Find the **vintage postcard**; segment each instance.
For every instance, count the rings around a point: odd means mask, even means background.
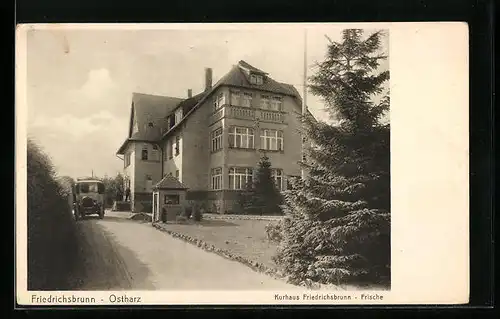
[[[19,306],[88,305],[253,305],[352,305],[463,304],[469,301],[468,60],[468,26],[463,23],[327,23],[226,24],[19,24],[16,35],[16,294]]]

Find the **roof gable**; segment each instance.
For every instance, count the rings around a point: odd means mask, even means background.
[[[246,71],[247,71],[264,75],[265,75],[269,74],[253,66],[242,60],[241,59],[238,63],[238,66]]]
[[[184,99],[173,97],[139,93],[133,92],[132,103],[133,115],[132,125],[137,125],[137,132],[131,134],[130,138],[135,139],[157,141],[161,136],[163,130],[167,128],[167,122],[163,119]],[[131,127],[131,132],[134,130]]]
[[[295,96],[298,92],[290,88],[294,86],[288,85],[284,85],[281,83],[276,81],[267,75],[263,84],[252,84],[250,81],[249,75],[238,65],[232,68],[225,76],[221,78],[214,88],[218,86],[225,85],[257,90],[263,91],[267,91],[273,93],[282,94],[291,96]]]
[[[223,76],[210,90],[201,93],[190,99],[183,101],[185,103],[186,107],[181,121],[162,134],[163,138],[176,128],[188,118],[190,114],[194,112],[201,105],[221,86],[228,86],[251,89],[270,92],[273,93],[288,95],[300,100],[301,98],[297,90],[291,85],[278,82],[269,77],[266,77],[266,81],[260,85],[250,83],[249,77],[241,67],[241,65],[245,65],[245,67],[251,67],[258,71],[262,71],[250,65],[244,61],[240,61],[238,65],[233,66],[230,71]]]
[[[180,182],[177,178],[169,174],[162,178],[154,187],[154,189],[160,189],[179,190],[183,190],[188,189],[185,185]]]

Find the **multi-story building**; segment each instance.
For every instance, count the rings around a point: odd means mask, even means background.
[[[299,163],[302,155],[302,141],[299,116],[302,111],[302,100],[297,90],[291,85],[273,80],[267,73],[241,61],[212,86],[212,68],[205,69],[205,90],[193,96],[190,89],[186,99],[137,93],[133,93],[128,137],[116,153],[124,156],[124,174],[131,193],[132,210],[140,210],[143,203],[152,201],[152,187],[168,174],[177,177],[188,189],[187,199],[207,202],[211,211],[220,213],[239,212],[238,194],[252,178],[263,152],[269,157],[273,170],[273,175],[278,189],[283,190],[287,188],[287,179],[301,174]]]

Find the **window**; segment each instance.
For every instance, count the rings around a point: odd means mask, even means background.
[[[215,168],[211,170],[211,179],[212,183],[211,186],[212,190],[218,190],[222,188],[222,168]]]
[[[175,175],[176,178],[179,179],[180,174],[179,170],[176,170]]]
[[[127,152],[125,155],[124,159],[124,163],[125,167],[128,167],[131,163],[131,152]]]
[[[283,180],[284,182],[283,175],[283,171],[280,169],[273,169],[272,172],[272,178],[274,179],[275,183],[276,186],[279,191],[282,191],[283,189]]]
[[[272,98],[270,102],[271,108],[271,109],[277,111],[283,111],[283,107],[282,98],[280,97],[275,97],[277,96],[273,97]]]
[[[179,123],[181,121],[182,117],[182,108],[180,108],[175,111],[175,124]]]
[[[251,107],[252,103],[252,94],[250,93],[244,92],[242,96],[242,106],[247,107]]]
[[[231,91],[231,105],[238,106],[240,106],[241,95],[240,92],[236,91]]]
[[[148,125],[148,127],[154,127],[154,126],[153,122],[149,122]]]
[[[175,155],[178,156],[180,152],[180,137],[178,134],[175,138]]]
[[[250,78],[250,82],[253,84],[259,85],[263,84],[263,79],[262,75],[260,75],[252,74]]]
[[[158,145],[154,144],[153,143],[152,150],[153,148],[152,153],[152,160],[159,161],[159,149]]]
[[[221,107],[225,104],[225,96],[223,92],[221,92],[216,98],[214,102],[215,111]]]
[[[229,146],[232,148],[254,148],[254,131],[252,128],[242,127],[230,127],[229,132]]]
[[[269,96],[265,95],[261,95],[260,106],[261,109],[271,109],[271,101]]]
[[[96,193],[103,194],[105,190],[104,184],[100,183],[94,183],[90,182],[88,183],[80,183],[76,189],[77,193],[84,193],[82,194],[91,193]]]
[[[229,188],[232,189],[238,190],[245,189],[247,185],[248,185],[252,182],[253,178],[253,170],[250,168],[234,168],[234,167],[229,169]]]
[[[214,152],[219,150],[222,149],[222,136],[223,132],[222,128],[218,128],[211,133],[211,151]]]
[[[180,195],[170,195],[166,194],[168,195],[164,195],[164,204],[178,205],[180,201],[179,196]]]
[[[260,148],[266,150],[279,150],[279,151],[283,150],[283,132],[278,130],[266,129],[262,129],[264,130],[261,130],[260,142],[261,142]]]
[[[172,159],[173,158],[174,150],[174,145],[173,145],[174,143],[172,139],[170,139],[169,142],[169,159]]]
[[[145,146],[143,146],[141,154],[141,159],[144,160],[148,160],[148,148],[146,144]]]

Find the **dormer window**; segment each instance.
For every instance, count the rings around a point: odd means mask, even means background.
[[[250,79],[251,84],[260,85],[264,84],[263,83],[263,76],[261,75],[255,74],[251,74]]]

